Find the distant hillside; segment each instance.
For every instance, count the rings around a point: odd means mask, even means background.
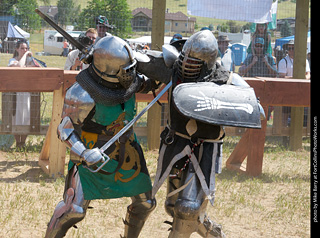
[[[291,17],[295,17],[295,12],[296,4],[290,1],[281,1],[278,5],[277,19],[279,19]],[[166,0],[166,7],[169,12],[176,12],[180,11],[187,15],[187,0]],[[200,29],[203,26],[207,26],[210,24],[216,26],[227,21],[225,20],[214,19],[201,17],[197,17],[197,24]],[[139,7],[152,8],[153,0],[127,0],[131,10]],[[82,9],[86,7],[88,0],[75,0],[76,4],[80,4]],[[50,3],[52,5],[56,5],[59,0],[51,0]],[[38,0],[38,5],[43,5],[42,1]],[[243,22],[239,22],[238,25],[243,25]]]

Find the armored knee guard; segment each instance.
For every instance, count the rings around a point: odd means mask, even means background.
[[[132,204],[128,206],[127,211],[126,217],[123,221],[125,225],[125,231],[124,238],[134,238],[138,237],[141,231],[144,224],[151,212],[155,209],[156,205],[156,201],[155,199],[151,199],[151,193],[145,193],[132,197]]]
[[[194,232],[198,231],[198,223],[199,217],[204,216],[205,210],[207,204],[207,200],[205,200],[205,195],[202,189],[199,181],[195,174],[189,171],[185,171],[181,179],[183,183],[189,183],[179,194],[179,198],[175,201],[173,212],[174,212],[174,217],[171,231],[169,235],[170,238],[185,238],[190,236]]]
[[[176,177],[168,178],[167,183],[167,194],[169,194],[181,186],[181,181],[182,181],[180,172],[179,174],[178,171],[180,170],[176,168],[172,168],[170,175],[171,174],[178,174]],[[175,202],[177,201],[179,194],[180,193],[177,193],[173,195],[166,198],[165,205],[165,209],[166,213],[172,217],[174,217],[174,212]]]
[[[68,176],[66,180],[66,186],[64,196],[64,200],[59,202],[55,209],[54,213],[48,225],[45,237],[48,238],[53,238],[64,237],[69,228],[73,226],[78,222],[82,220],[85,216],[87,207],[88,207],[90,201],[84,199],[83,193],[78,173],[76,171],[77,169],[75,165],[69,172]]]

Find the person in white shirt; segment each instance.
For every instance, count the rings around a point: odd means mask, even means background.
[[[231,49],[228,47],[231,40],[227,37],[229,36],[221,35],[219,35],[217,41],[218,39],[218,46],[221,56],[221,65],[225,67],[224,68],[230,71],[230,72],[234,72],[235,70],[235,56]]]
[[[64,68],[64,70],[83,70],[89,67],[89,64],[85,64],[80,61],[79,58],[80,51],[79,49],[75,49],[68,54],[66,62]],[[96,39],[98,35],[97,30],[93,28],[90,28],[86,31],[85,36],[87,37],[91,40],[90,44],[94,44]]]
[[[12,125],[30,125],[30,115],[31,93],[27,92],[20,92],[14,93],[13,102],[14,100],[13,108],[14,112],[12,118]],[[21,39],[17,41],[13,57],[9,60],[8,67],[41,67],[35,63],[32,59],[32,53],[29,49],[28,43],[25,39]],[[22,148],[25,144],[26,139],[28,135],[15,135],[16,145],[17,148]]]
[[[283,49],[287,51],[289,53],[284,58],[280,60],[278,67],[278,71],[280,79],[281,78],[289,78],[287,79],[293,78],[293,70],[294,50],[294,40],[290,40],[288,43],[283,45]],[[285,125],[289,125],[291,120],[291,108],[289,107],[283,107],[283,117]],[[306,60],[306,69],[305,78],[310,81],[310,68],[308,60]],[[307,109],[306,107],[304,113],[306,118],[307,113]],[[304,126],[306,122],[304,118]],[[284,142],[288,144],[288,141]],[[287,141],[287,139],[289,138],[285,137]]]
[[[294,41],[292,40],[290,40],[287,44],[283,45],[283,47],[288,53],[286,57],[279,61],[278,69],[279,77],[282,78],[292,78],[293,76],[293,69],[294,51]],[[306,79],[310,79],[310,67],[308,62],[306,59]]]

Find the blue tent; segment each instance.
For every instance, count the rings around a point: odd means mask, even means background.
[[[277,46],[280,46],[281,50],[283,46],[283,45],[287,43],[291,40],[294,40],[295,36],[294,38],[294,34],[293,36],[290,36],[278,39],[275,42],[275,46],[273,47],[277,48]],[[308,42],[310,42],[310,37],[311,33],[309,30],[308,35]]]
[[[24,38],[24,36],[19,33],[9,21],[8,23],[7,38]]]

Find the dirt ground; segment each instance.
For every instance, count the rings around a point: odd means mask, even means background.
[[[294,237],[299,238],[310,237],[310,206],[309,179],[310,167],[309,152],[304,150],[297,152],[282,151],[265,154],[264,162],[263,175],[256,178],[252,178],[229,171],[224,167],[222,173],[217,176],[217,187],[216,198],[214,206],[208,206],[208,213],[209,217],[221,224],[227,237],[237,238],[246,237],[250,238],[265,237]],[[52,179],[42,172],[37,163],[39,152],[0,152],[0,237],[44,237],[45,229],[57,202],[61,200],[64,186],[64,178]],[[125,216],[126,206],[130,204],[130,198],[92,201],[93,209],[89,210],[85,219],[78,224],[78,229],[71,228],[66,237],[119,237],[123,232],[122,218]],[[170,226],[162,222],[172,220],[164,211],[164,204],[166,189],[164,184],[156,196],[158,205],[147,221],[140,237],[147,238],[153,237],[162,238],[167,237]],[[147,163],[152,179],[155,175],[157,151],[146,152]],[[229,152],[225,152],[224,165],[227,157]],[[193,234],[192,238],[201,237],[197,234]]]

